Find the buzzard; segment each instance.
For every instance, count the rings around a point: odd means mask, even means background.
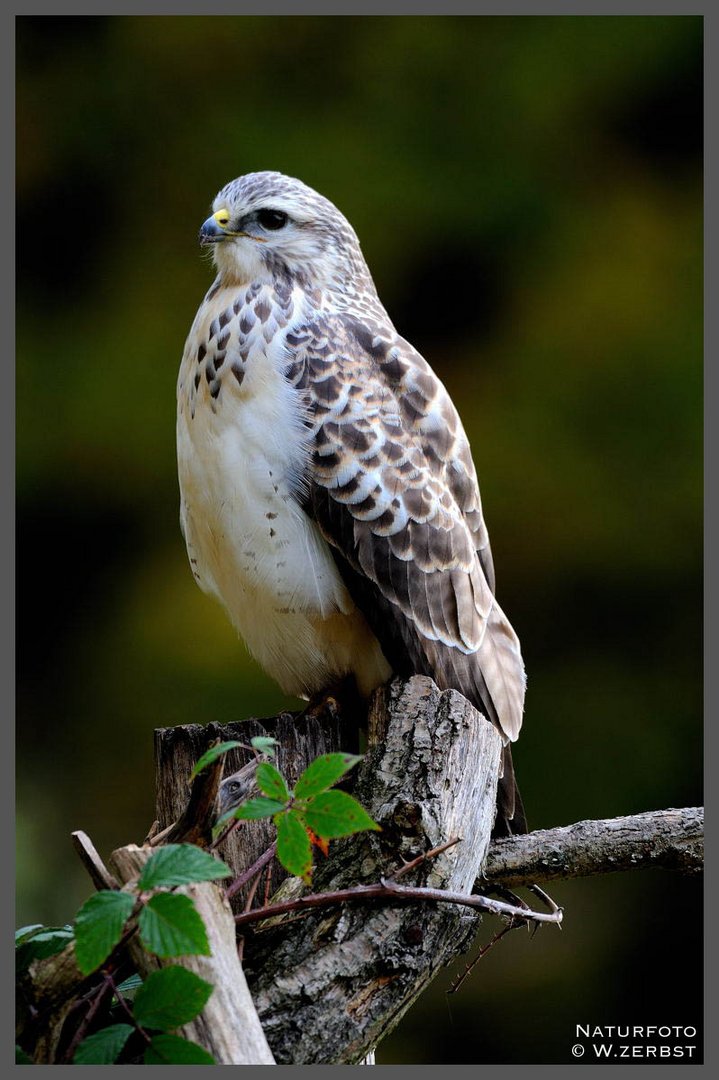
[[[192,571],[200,587],[220,600],[254,657],[288,694],[309,698],[350,675],[363,696],[394,675],[429,674],[441,689],[457,689],[496,725],[506,742],[495,833],[526,830],[509,751],[521,725],[526,679],[517,636],[495,598],[494,568],[469,443],[454,404],[428,363],[395,329],[378,296],[354,230],[335,206],[302,182],[276,172],[256,172],[234,179],[219,192],[198,237],[211,248],[217,276],[200,306],[187,339],[178,379],[177,443],[182,527]]]

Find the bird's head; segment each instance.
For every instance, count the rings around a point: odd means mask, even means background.
[[[256,785],[256,772],[258,761],[253,759],[239,770],[226,778],[220,783],[217,799],[217,818],[238,805],[257,790]]]
[[[212,205],[213,213],[200,228],[199,239],[202,245],[212,245],[214,262],[223,280],[239,283],[282,276],[321,288],[346,289],[358,285],[358,278],[367,279],[373,288],[357,237],[349,223],[331,202],[300,181],[276,172],[256,172],[237,178],[221,189]]]

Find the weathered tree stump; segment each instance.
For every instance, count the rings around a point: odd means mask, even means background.
[[[344,906],[245,932],[244,962],[248,983],[277,1063],[359,1063],[395,1024],[440,969],[470,944],[479,917],[449,904],[398,904]],[[460,836],[460,843],[406,875],[404,882],[463,893],[471,892],[488,848],[494,817],[502,741],[494,728],[458,692],[440,692],[431,679],[417,676],[405,681],[397,680],[374,695],[369,714],[368,749],[355,778],[354,793],[383,829],[334,842],[329,858],[317,866],[312,891],[333,890],[376,881],[394,874],[404,862]],[[281,742],[277,763],[292,782],[316,754],[347,748],[332,718],[283,716],[268,720],[164,730],[157,733],[158,818],[162,826],[177,818],[187,800],[186,779],[195,761],[214,738],[247,740],[254,735],[271,734]],[[273,829],[265,823],[244,823],[220,853],[237,873],[252,864],[273,839]],[[279,893],[297,896],[304,888],[296,878],[287,880]],[[226,766],[226,774],[239,768],[248,758],[238,753]]]
[[[560,922],[561,911],[548,915],[469,895],[494,884],[506,885],[653,866],[693,874],[703,867],[703,808],[658,811],[605,821],[587,822],[489,843],[502,745],[496,730],[455,691],[440,692],[429,678],[395,681],[374,695],[368,718],[368,751],[356,772],[354,792],[383,830],[333,842],[328,860],[318,857],[312,893],[333,893],[347,888],[352,896],[306,898],[314,906],[301,908],[304,885],[296,878],[285,879],[273,901],[292,899],[291,911],[249,926],[253,914],[243,916],[244,973],[237,954],[236,924],[221,886],[209,883],[186,887],[200,910],[212,939],[212,957],[176,958],[217,987],[201,1017],[182,1031],[226,1063],[359,1063],[389,1031],[437,973],[469,945],[479,917],[464,904],[486,905],[505,917]],[[176,822],[176,828],[139,848],[132,844],[113,853],[111,875],[85,833],[72,834],[75,847],[97,888],[117,888],[132,880],[157,844],[195,835],[202,846],[209,841],[209,811],[216,796],[222,763],[219,759],[193,782],[191,799],[187,780],[196,761],[214,740],[272,734],[280,743],[277,761],[291,783],[315,756],[332,750],[355,750],[353,734],[343,732],[335,713],[322,716],[282,715],[271,720],[168,729],[156,732],[158,818],[164,828]],[[32,962],[20,977],[16,1037],[37,1064],[67,1062],[87,994],[103,974],[83,975],[76,966],[73,942],[59,954]],[[268,823],[246,821],[220,852],[238,874],[255,863],[274,837]],[[124,946],[143,975],[160,963],[129,938]],[[235,772],[249,755],[234,753],[226,771]],[[386,881],[385,887],[369,890],[379,905],[357,888]],[[418,893],[398,895],[403,886],[419,886]],[[403,885],[391,885],[401,867]]]
[[[238,740],[247,744],[254,736],[273,736],[277,741],[276,764],[291,783],[295,782],[308,763],[321,754],[350,749],[353,739],[351,733],[343,734],[337,711],[327,710],[318,714],[284,713],[261,721],[253,718],[222,725],[215,723],[156,729],[155,735],[156,815],[161,830],[179,819],[186,806],[189,793],[189,777],[195,763],[215,740]],[[220,854],[238,875],[251,866],[273,842],[276,831],[269,820],[244,823],[223,842]],[[253,758],[252,753],[239,749],[228,751],[225,760],[224,776],[232,774]],[[276,860],[273,865],[270,887],[273,892],[287,875]],[[232,900],[233,911],[243,911],[250,885],[238,891]]]

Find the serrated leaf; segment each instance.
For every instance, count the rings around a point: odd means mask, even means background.
[[[142,890],[180,885],[203,881],[207,881],[234,876],[225,863],[192,844],[169,844],[159,848],[150,856],[138,881],[138,887]]]
[[[303,815],[309,828],[320,837],[331,839],[350,835],[365,830],[380,830],[380,828],[360,804],[353,797],[342,791],[326,791],[309,800],[303,810]]]
[[[312,861],[310,839],[305,829],[296,814],[290,811],[275,817],[275,823],[277,827],[277,856],[280,862],[291,875],[301,877],[308,885],[311,881],[312,867]]]
[[[260,790],[267,796],[280,802],[284,805],[289,801],[290,795],[283,777],[273,765],[265,762],[258,765],[256,771],[256,783]]]
[[[204,923],[190,897],[172,893],[158,893],[150,899],[141,912],[138,920],[141,939],[147,950],[163,958],[186,955],[210,955],[211,952]]]
[[[255,820],[272,816],[285,809],[287,803],[261,796],[247,801],[232,811],[230,816],[242,820]]]
[[[138,991],[135,999],[133,1011],[135,1021],[143,1027],[164,1030],[174,1029],[187,1023],[200,1013],[212,994],[213,987],[207,982],[188,970],[178,965],[172,965],[151,973]]]
[[[134,1029],[130,1024],[115,1024],[101,1030],[83,1040],[78,1046],[73,1059],[75,1064],[93,1064],[102,1065],[115,1063]]]
[[[251,746],[260,753],[264,753],[272,757],[274,756],[274,746],[278,745],[278,741],[272,737],[266,736],[255,736],[250,741]]]
[[[124,926],[134,907],[135,898],[127,893],[111,890],[99,892],[88,900],[79,910],[75,919],[76,962],[83,974],[89,974],[102,964],[120,940]]]
[[[22,936],[16,938],[15,963],[17,973],[27,970],[30,964],[36,960],[44,959],[60,952],[73,940],[73,933],[71,929],[64,927],[40,927],[23,928]]]
[[[192,779],[211,763],[228,751],[243,745],[240,741],[234,740],[228,740],[208,749],[196,762],[190,775],[190,779]]]
[[[304,771],[296,784],[294,794],[297,799],[309,798],[327,790],[355,765],[362,760],[361,756],[342,753],[332,753],[318,757]]]
[[[215,1065],[215,1059],[202,1047],[195,1043],[176,1035],[162,1034],[153,1037],[144,1054],[144,1064],[149,1065],[188,1064],[196,1064]]]

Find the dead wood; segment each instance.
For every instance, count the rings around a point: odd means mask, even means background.
[[[584,821],[568,826],[497,840],[491,845],[478,886],[497,881],[510,888],[538,881],[547,881],[652,867],[692,874],[703,871],[704,860],[704,810],[699,807],[656,811],[611,819]]]

